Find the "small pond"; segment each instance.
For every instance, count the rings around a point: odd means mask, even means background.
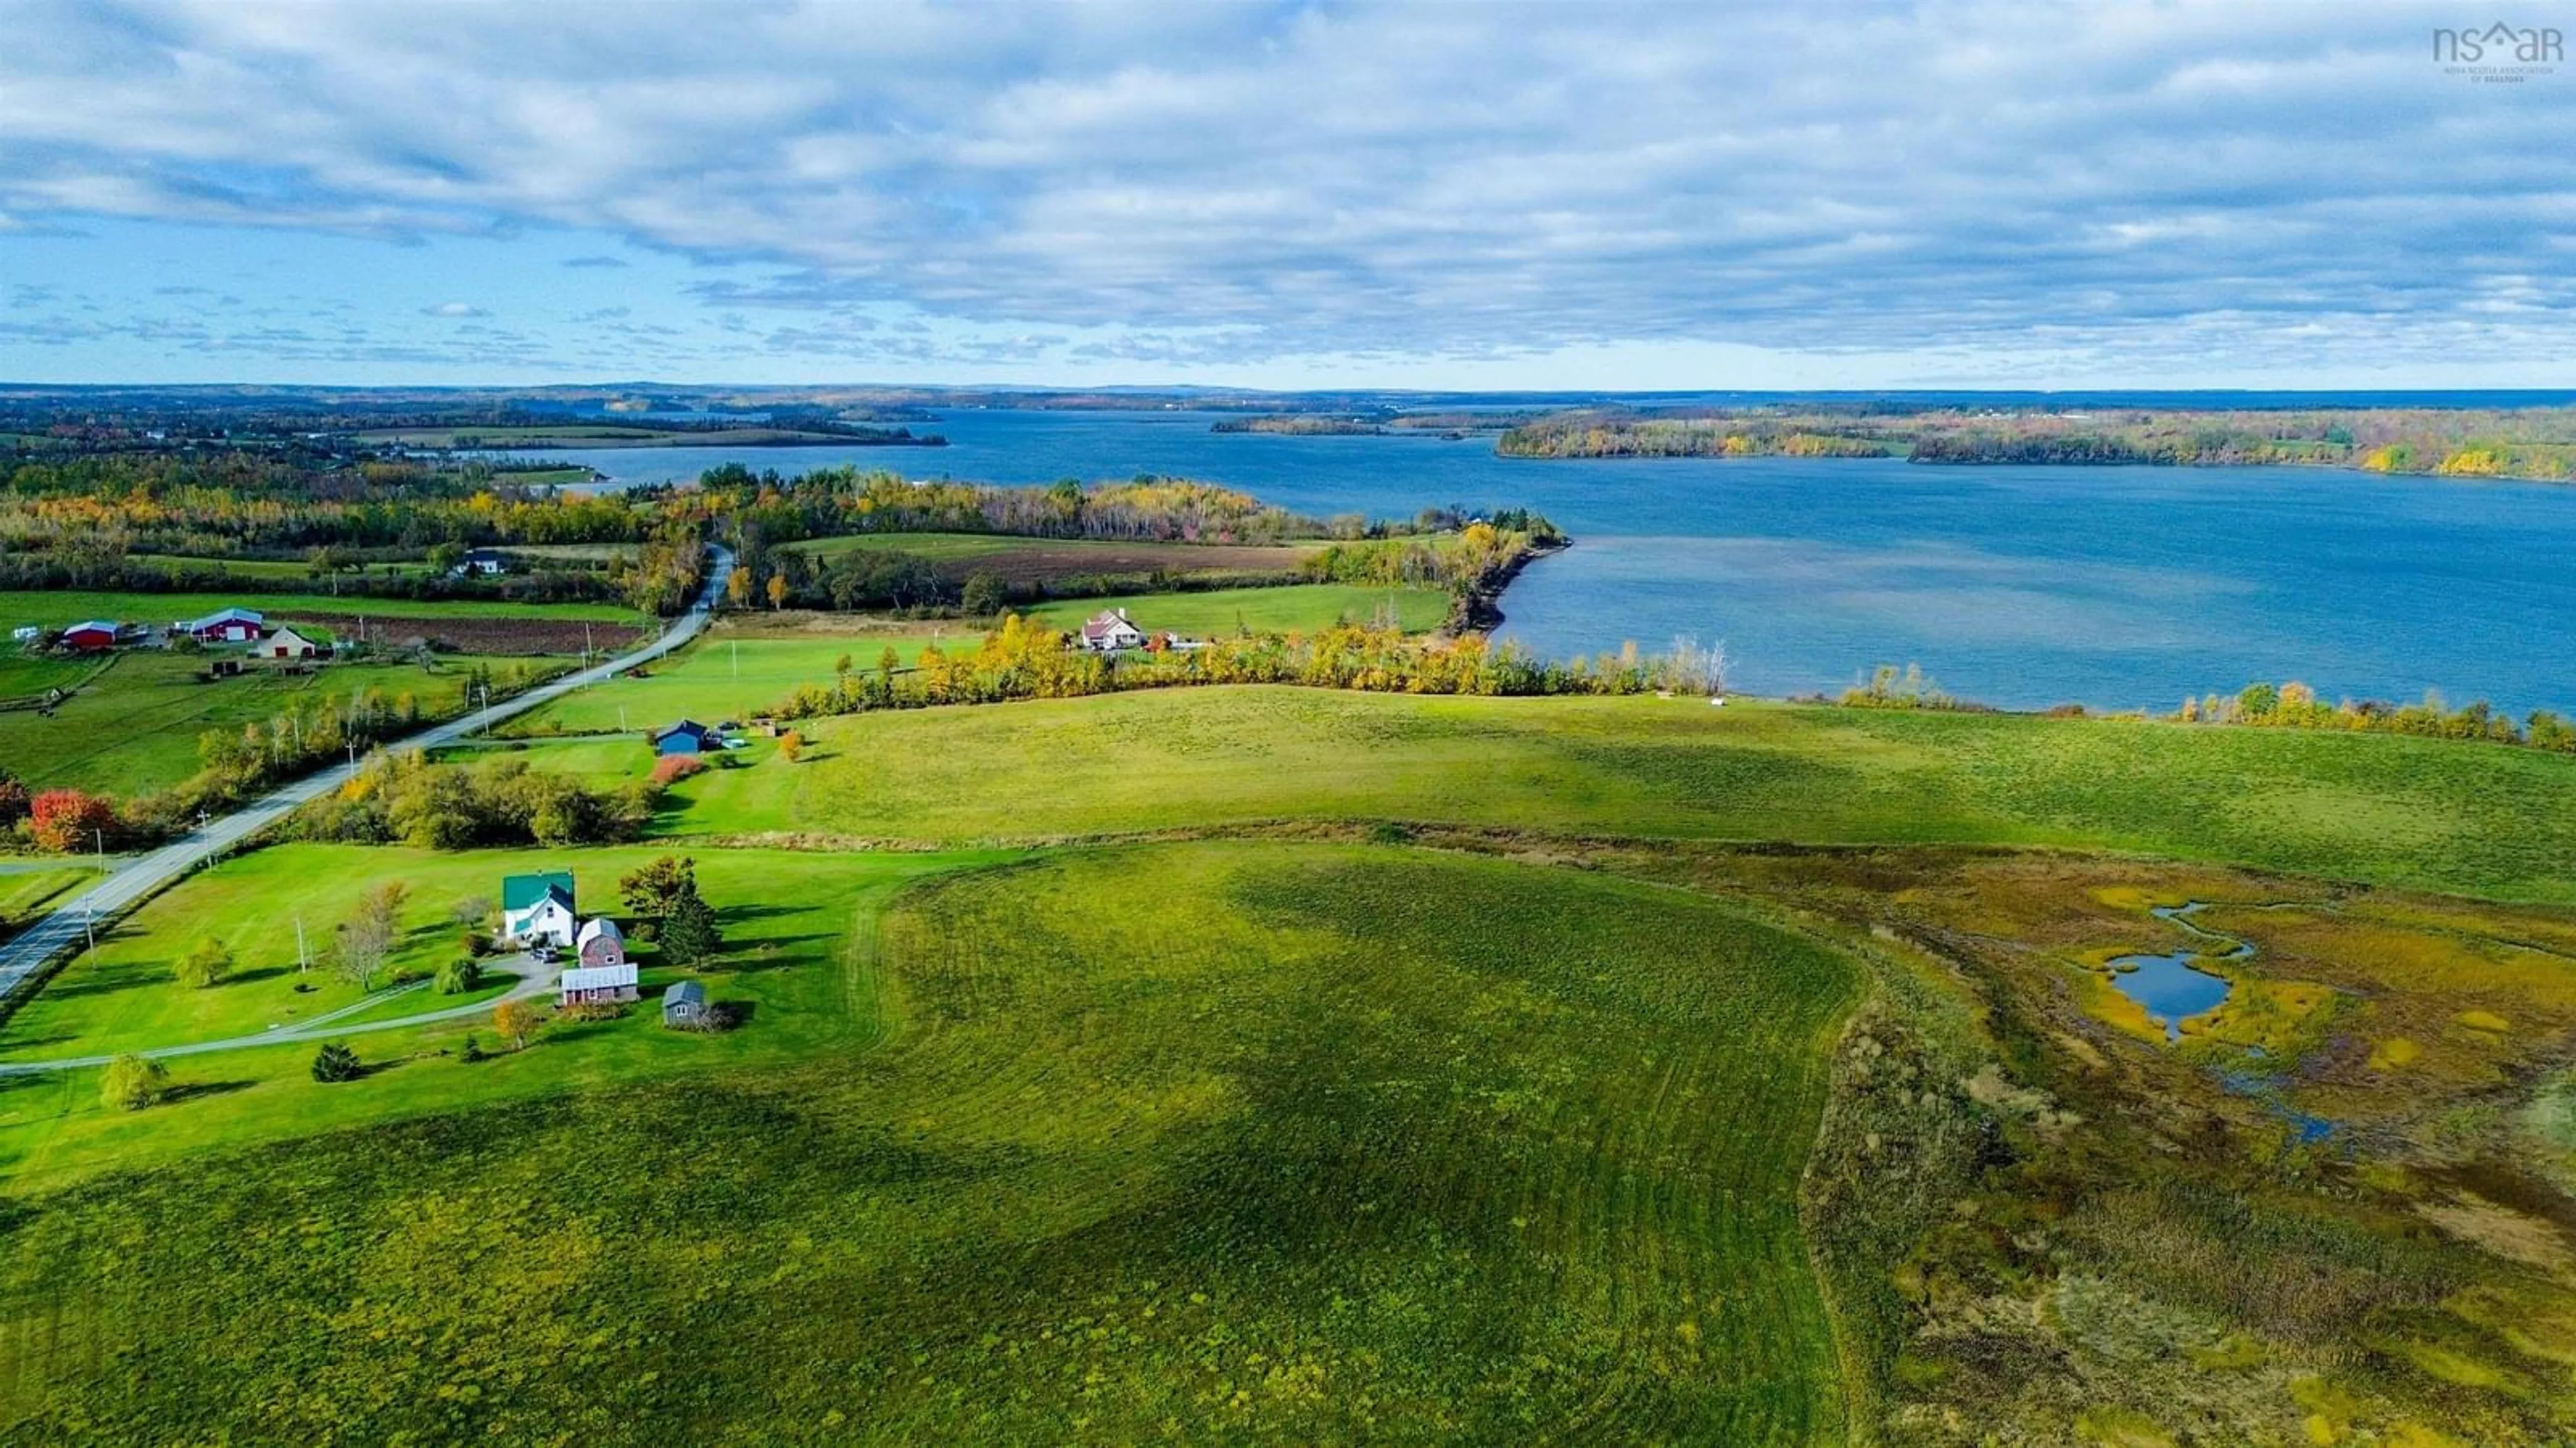
[[[2109,962],[2115,987],[2142,1005],[2153,1021],[2164,1027],[2169,1044],[2180,1040],[2180,1022],[2213,1009],[2224,1002],[2232,987],[2225,978],[2200,968],[2199,961],[2243,959],[2255,953],[2252,944],[2203,929],[2189,918],[2207,903],[2196,901],[2184,905],[2154,907],[2153,914],[2210,943],[2212,948],[2157,954],[2135,954],[2116,957]]]

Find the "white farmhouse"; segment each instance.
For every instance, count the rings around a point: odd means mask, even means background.
[[[1081,648],[1092,652],[1107,653],[1145,647],[1148,640],[1143,630],[1133,623],[1122,607],[1095,615],[1083,624],[1079,635]]]
[[[575,909],[574,877],[568,872],[506,876],[502,885],[503,936],[525,947],[543,943],[561,947],[572,947],[579,921]]]

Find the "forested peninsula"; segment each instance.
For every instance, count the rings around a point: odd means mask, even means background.
[[[1573,411],[1522,422],[1501,435],[1498,453],[1523,458],[1712,457],[1768,456],[1897,457],[1920,463],[2211,466],[2292,465],[2339,467],[2386,473],[2563,481],[2576,477],[2576,409],[2355,408],[2298,410],[1999,409],[1775,406],[1739,409]]]

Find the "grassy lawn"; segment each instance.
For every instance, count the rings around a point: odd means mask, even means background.
[[[32,710],[0,711],[0,760],[36,788],[71,787],[126,796],[172,786],[198,772],[198,737],[207,730],[266,721],[297,698],[325,694],[345,697],[365,687],[379,688],[390,700],[411,693],[427,716],[454,713],[462,703],[463,680],[472,658],[442,657],[434,671],[409,663],[335,665],[304,675],[278,674],[255,668],[238,677],[207,682],[197,676],[206,659],[154,650],[135,650],[120,656],[109,670],[46,717]],[[16,673],[0,665],[0,690],[23,692]],[[520,660],[494,660],[497,671],[519,666]],[[93,663],[72,665],[77,676]]]
[[[2024,717],[1887,713],[1743,703],[1715,711],[1699,700],[1418,698],[1280,688],[1157,691],[1090,699],[866,715],[816,722],[792,803],[800,829],[952,843],[1282,819],[1392,818],[1619,834],[1829,842],[1991,842],[2124,849],[2519,899],[2576,901],[2576,758],[2491,746],[2311,733]]]
[[[1025,609],[1026,616],[1068,631],[1090,616],[1110,608],[1126,606],[1140,626],[1152,631],[1168,630],[1191,638],[1239,632],[1312,631],[1344,621],[1368,623],[1387,613],[1406,631],[1419,632],[1438,627],[1447,616],[1451,598],[1445,591],[1419,588],[1384,588],[1344,584],[1304,584],[1090,600],[1060,600]]]
[[[851,1013],[851,933],[902,881],[990,856],[840,856],[758,851],[698,851],[698,878],[728,937],[727,967],[705,975],[713,999],[751,1007],[744,1029],[716,1038],[664,1033],[649,1001],[618,1022],[565,1028],[549,1048],[470,1071],[448,1056],[469,1030],[497,1045],[485,1017],[349,1038],[366,1061],[396,1064],[353,1092],[318,1091],[308,1077],[311,1044],[175,1058],[173,1075],[196,1094],[165,1109],[130,1115],[100,1106],[96,1070],[37,1077],[0,1077],[0,1167],[15,1188],[242,1143],[679,1070],[781,1061],[866,1039],[871,1026]],[[571,868],[586,912],[620,912],[617,878],[666,851],[638,848],[530,854],[292,845],[226,861],[154,899],[0,1025],[0,1060],[48,1059],[228,1038],[311,1020],[363,1000],[358,987],[323,970],[296,971],[296,919],[317,955],[370,883],[398,876],[411,886],[397,970],[431,972],[457,953],[450,906],[473,895],[496,899],[503,874],[546,868]],[[210,935],[230,945],[239,967],[231,981],[203,990],[180,986],[169,974],[174,959]],[[430,989],[346,1019],[396,1018],[460,1003]],[[648,993],[675,977],[639,944]]]
[[[811,772],[829,753],[813,747],[794,765],[781,758],[775,740],[754,734],[745,748],[704,756],[711,768],[667,788],[652,833],[664,838],[794,830],[798,822],[797,793],[818,777]],[[442,750],[440,759],[472,766],[516,758],[537,769],[580,776],[597,786],[609,786],[648,777],[656,761],[646,734],[639,732],[558,740],[503,740]]]
[[[786,698],[798,684],[831,681],[836,661],[846,655],[858,670],[874,669],[884,649],[893,647],[903,668],[934,642],[950,652],[978,647],[986,629],[966,620],[856,620],[844,616],[799,614],[776,620],[752,613],[721,619],[700,643],[654,666],[646,679],[623,677],[552,704],[505,727],[514,736],[651,728],[688,716],[709,724],[763,712]],[[1343,585],[1300,585],[1053,602],[1023,611],[1026,616],[1067,632],[1103,609],[1125,606],[1144,627],[1197,637],[1233,632],[1238,628],[1312,630],[1346,618],[1365,621],[1389,605],[1408,630],[1436,627],[1446,615],[1449,595],[1430,589],[1389,590]]]
[[[1574,872],[1388,850],[1202,844],[1086,854],[949,877],[903,897],[837,972],[817,962],[780,972],[830,989],[760,1010],[731,1038],[581,1028],[492,1063],[417,1058],[350,1086],[265,1078],[115,1122],[128,1147],[245,1116],[269,1093],[324,1119],[398,1098],[496,1099],[533,1074],[579,1083],[585,1062],[617,1060],[616,1088],[547,1094],[537,1110],[454,1112],[237,1155],[220,1176],[184,1168],[126,1174],[19,1202],[0,1254],[0,1422],[14,1442],[157,1439],[677,1442],[1532,1440],[1580,1430],[1608,1439],[1804,1445],[1841,1439],[1833,1350],[1793,1205],[1826,1084],[1822,1047],[1857,985],[1840,958],[1710,900]],[[835,1049],[792,1064],[755,1056],[798,1009],[829,1014]],[[781,858],[751,862],[766,901],[811,891]],[[813,919],[842,927],[875,900],[841,886]],[[79,1082],[0,1091],[51,1105],[93,1089]],[[812,858],[813,879],[903,864]],[[697,1060],[684,1081],[639,1068],[646,1056]]]
[[[0,941],[14,933],[30,915],[48,909],[57,900],[92,882],[97,875],[89,868],[40,866],[31,869],[0,870]]]
[[[641,620],[634,610],[614,604],[557,603],[524,604],[495,600],[414,600],[331,595],[326,588],[310,594],[150,594],[78,591],[0,591],[0,626],[36,625],[58,627],[95,617],[158,626],[202,616],[228,606],[244,606],[270,615],[311,614],[365,617],[372,621],[405,618],[484,618],[519,617],[635,623]]]
[[[15,699],[41,696],[50,688],[70,688],[97,671],[102,661],[98,658],[62,658],[13,652],[0,652],[0,699]]]
[[[700,642],[651,666],[646,678],[622,676],[550,704],[502,727],[508,735],[656,728],[689,716],[709,725],[762,712],[786,698],[799,683],[832,680],[837,659],[847,656],[859,670],[874,669],[884,648],[894,647],[903,667],[909,667],[923,647],[935,641],[950,649],[980,644],[982,631],[959,622],[902,624],[902,632],[841,631],[783,632],[727,618],[716,623]]]

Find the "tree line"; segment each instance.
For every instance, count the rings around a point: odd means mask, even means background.
[[[506,483],[506,475],[481,470],[475,486],[404,463],[318,471],[232,451],[201,456],[85,455],[64,459],[0,460],[0,588],[104,588],[149,593],[206,587],[253,593],[294,587],[294,581],[237,576],[209,565],[136,564],[129,555],[140,553],[199,559],[301,560],[361,595],[411,598],[494,597],[532,602],[617,596],[655,613],[675,613],[693,591],[711,516],[708,499],[695,489],[649,489],[583,494]],[[417,557],[471,546],[633,544],[637,556],[600,576],[556,569],[526,579],[338,578],[370,557]]]
[[[873,671],[839,670],[833,682],[802,685],[773,710],[786,719],[893,709],[1091,695],[1129,690],[1231,684],[1282,684],[1363,691],[1455,695],[1623,695],[1656,692],[1716,692],[1724,687],[1724,652],[1679,639],[1668,652],[1648,656],[1631,644],[1618,653],[1563,661],[1539,660],[1511,641],[1496,646],[1476,635],[1437,639],[1408,635],[1394,625],[1346,622],[1311,633],[1249,632],[1183,650],[1156,643],[1140,654],[1113,656],[1068,648],[1063,633],[1010,614],[970,653],[924,648],[910,672],[899,671],[889,649]]]
[[[802,550],[768,549],[738,568],[729,582],[728,602],[735,607],[963,614],[987,619],[1012,604],[1044,600],[1328,582],[1442,588],[1458,593],[1493,586],[1535,548],[1560,545],[1563,535],[1542,516],[1518,511],[1505,516],[1512,526],[1477,520],[1451,532],[1332,543],[1295,568],[1069,574],[1014,583],[986,570],[959,575],[925,558],[898,549],[859,548],[822,556]]]
[[[2566,480],[2576,476],[2576,408],[2437,408],[2149,409],[2048,404],[1957,406],[1878,400],[1844,405],[1824,402],[1667,410],[1588,409],[1525,420],[1502,434],[1497,452],[1516,457],[1900,456],[1925,464],[2226,466],[2325,465],[2395,473]]]
[[[2212,694],[2185,700],[2171,719],[2189,723],[2401,734],[2425,738],[2481,741],[2530,747],[2552,752],[2576,753],[2576,722],[2550,710],[2535,710],[2519,722],[2483,700],[2452,708],[2434,694],[2412,704],[2346,699],[2329,705],[2305,683],[2256,682],[2230,696]]]
[[[430,762],[416,749],[374,755],[340,790],[302,806],[284,827],[289,837],[303,840],[374,844],[399,843],[440,850],[533,846],[552,847],[620,843],[638,839],[650,823],[663,786],[647,779],[600,789],[568,775],[534,769],[514,758],[473,766]]]

